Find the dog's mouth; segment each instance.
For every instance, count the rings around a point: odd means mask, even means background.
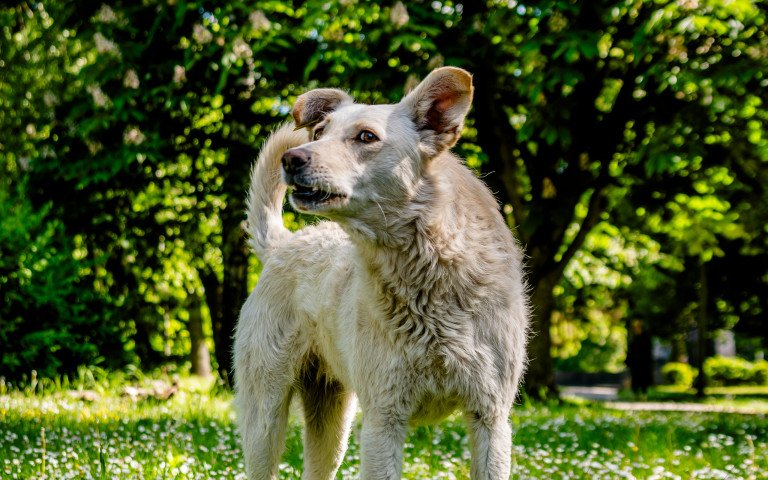
[[[331,191],[317,185],[310,186],[298,184],[289,185],[291,198],[296,206],[301,209],[313,210],[322,207],[333,206],[331,205],[342,203],[348,197],[345,194]]]

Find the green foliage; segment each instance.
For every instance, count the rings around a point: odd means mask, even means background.
[[[695,368],[686,363],[678,362],[669,362],[662,367],[661,371],[665,384],[667,384],[682,387],[686,389],[691,388],[698,373]]]
[[[78,365],[101,363],[114,366],[125,356],[119,331],[109,318],[98,315],[105,310],[110,299],[87,287],[87,272],[95,267],[94,263],[81,260],[77,242],[67,235],[61,222],[51,216],[49,205],[37,210],[30,204],[25,193],[26,182],[20,182],[16,186],[0,185],[0,211],[5,212],[0,218],[0,290],[3,294],[0,306],[0,343],[4,346],[0,363],[0,375],[14,378],[35,370],[42,376],[50,377],[58,373],[71,373]],[[108,360],[100,355],[106,351],[112,352]]]
[[[707,359],[704,364],[704,372],[713,385],[722,385],[726,386],[737,385],[765,385],[768,378],[768,362],[764,361],[753,363],[739,357],[728,357],[716,356]]]
[[[768,361],[764,360],[760,360],[753,363],[752,379],[755,384],[760,385],[768,385]]]
[[[675,336],[687,330],[698,301],[692,259],[710,262],[712,323],[763,336],[768,287],[765,225],[768,176],[766,14],[755,2],[562,2],[408,2],[385,4],[331,0],[214,3],[149,1],[76,4],[69,2],[16,2],[0,6],[0,172],[12,182],[29,181],[15,204],[28,205],[28,213],[14,215],[52,256],[38,275],[77,290],[77,308],[52,300],[54,317],[40,344],[66,342],[72,325],[91,324],[100,338],[118,339],[122,348],[93,339],[79,344],[97,346],[89,361],[121,352],[115,362],[136,361],[148,366],[179,360],[189,350],[189,311],[203,312],[206,335],[213,335],[220,367],[226,369],[233,323],[247,290],[256,280],[259,264],[247,258],[240,229],[248,169],[267,133],[286,118],[295,95],[315,86],[343,87],[365,102],[393,101],[431,69],[444,64],[463,66],[475,73],[475,102],[462,142],[455,149],[489,182],[526,249],[537,314],[530,372],[549,363],[549,353],[587,369],[612,370],[621,367],[625,318],[643,318],[656,335]],[[14,298],[17,322],[34,324],[40,314],[14,282],[1,285],[3,298]],[[24,236],[12,228],[5,239],[19,258]],[[288,212],[285,220],[295,229],[311,220]],[[20,366],[21,343],[9,347]]]
[[[599,304],[593,299],[584,306],[571,305],[565,312],[555,312],[552,321],[552,333],[553,351],[558,369],[571,372],[603,372],[618,373],[625,369],[624,361],[627,349],[627,334],[621,316],[622,309]],[[562,301],[564,297],[559,297],[558,303]]]

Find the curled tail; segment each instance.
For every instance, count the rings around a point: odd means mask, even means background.
[[[262,262],[266,260],[271,250],[292,234],[283,224],[282,213],[283,200],[286,192],[286,187],[281,178],[281,157],[289,149],[307,142],[308,136],[305,129],[296,131],[292,122],[284,125],[271,134],[260,151],[258,158],[252,169],[250,188],[246,202],[247,208],[247,219],[246,230],[249,236],[249,244]]]

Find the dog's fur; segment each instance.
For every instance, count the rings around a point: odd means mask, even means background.
[[[296,127],[284,125],[266,143],[254,168],[248,203],[249,242],[263,263],[261,278],[242,309],[235,337],[236,405],[248,479],[276,478],[292,394],[298,393],[303,401],[305,420],[303,479],[334,479],[346,448],[356,397],[362,409],[361,474],[363,479],[400,479],[403,444],[409,422],[437,420],[458,407],[464,411],[471,437],[473,479],[506,479],[510,476],[511,434],[508,418],[524,368],[528,310],[522,267],[522,254],[488,189],[448,150],[459,138],[473,93],[471,76],[464,70],[448,67],[434,71],[397,105],[357,105],[344,91],[329,89],[313,90],[297,98],[293,112]],[[291,233],[283,226],[281,212],[287,184],[291,189],[290,201],[297,210],[323,215],[331,220]]]

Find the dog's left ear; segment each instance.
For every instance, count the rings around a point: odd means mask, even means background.
[[[473,94],[472,77],[467,71],[454,67],[443,67],[433,71],[411,92],[399,103],[408,110],[420,134],[422,146],[428,156],[432,157],[453,146],[461,136],[464,120],[470,108]]]
[[[322,88],[312,90],[301,95],[295,101],[292,113],[295,123],[297,129],[310,127],[319,122],[328,114],[344,104],[350,104],[355,101],[350,95],[339,89]]]

